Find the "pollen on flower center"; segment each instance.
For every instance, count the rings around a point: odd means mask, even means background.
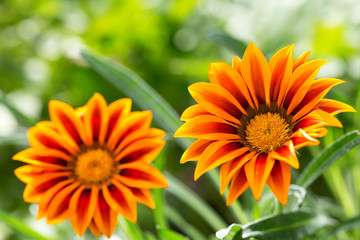
[[[111,179],[114,174],[116,170],[115,162],[113,157],[107,150],[100,148],[94,149],[89,149],[82,153],[77,156],[75,160],[74,171],[75,176],[78,180],[86,185],[95,185],[93,184],[99,185]]]
[[[245,133],[247,142],[253,150],[262,153],[267,153],[276,150],[282,146],[289,138],[291,131],[290,127],[286,120],[276,113],[272,113],[268,112],[263,114],[257,115],[252,119],[246,127]]]

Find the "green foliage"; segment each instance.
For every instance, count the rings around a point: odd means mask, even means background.
[[[217,237],[226,240],[232,240],[249,239],[254,238],[259,240],[264,239],[280,240],[284,239],[293,240],[303,239],[305,237],[312,235],[324,227],[334,223],[329,218],[323,215],[317,215],[313,213],[302,211],[294,212],[265,217],[241,226],[237,225],[231,225],[225,230],[217,231]]]

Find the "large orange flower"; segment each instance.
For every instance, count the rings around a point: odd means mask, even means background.
[[[113,234],[117,223],[117,215],[120,214],[131,221],[136,222],[137,216],[137,201],[155,209],[155,203],[148,188],[160,188],[167,187],[168,183],[161,173],[150,164],[162,149],[165,143],[162,139],[165,135],[164,131],[149,127],[153,117],[151,111],[131,112],[131,100],[126,98],[114,102],[108,106],[101,94],[95,94],[85,106],[74,110],[70,105],[56,101],[50,101],[49,108],[51,121],[42,121],[28,131],[28,136],[31,147],[17,154],[12,158],[29,164],[15,170],[16,176],[27,185],[24,192],[24,201],[32,203],[39,203],[38,219],[46,217],[49,224],[55,224],[70,219],[75,232],[81,236],[89,228],[95,236],[99,237],[101,233],[109,237]]]
[[[220,62],[211,64],[209,70],[210,83],[195,83],[189,87],[190,93],[198,104],[192,106],[185,110],[181,117],[186,123],[181,126],[176,133],[176,137],[198,138],[184,153],[181,159],[181,163],[189,161],[198,161],[195,171],[195,180],[208,171],[221,165],[220,174],[221,187],[220,191],[222,195],[231,181],[227,203],[231,204],[250,186],[255,199],[258,200],[261,196],[266,183],[280,202],[286,206],[291,175],[290,166],[299,169],[299,163],[295,151],[303,146],[320,144],[316,138],[326,135],[327,131],[323,126],[330,126],[343,127],[334,115],[340,112],[355,111],[352,107],[337,101],[323,98],[332,87],[344,82],[333,78],[315,79],[320,67],[327,62],[323,60],[315,60],[307,62],[310,52],[303,54],[293,62],[293,45],[279,50],[268,62],[255,44],[251,43],[247,48],[241,61],[237,56],[233,58],[232,67]]]

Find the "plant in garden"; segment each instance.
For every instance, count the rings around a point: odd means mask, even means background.
[[[220,172],[220,191],[222,195],[230,182],[230,187],[227,201],[228,205],[232,204],[247,188],[251,188],[254,198],[259,201],[266,183],[280,202],[287,205],[291,175],[290,166],[299,169],[299,162],[295,151],[305,146],[319,144],[318,138],[327,134],[326,126],[342,127],[340,121],[333,116],[339,113],[355,111],[352,107],[338,101],[323,98],[332,87],[344,81],[332,78],[314,79],[326,60],[313,60],[308,62],[309,51],[293,61],[293,45],[280,49],[268,62],[262,53],[253,42],[246,48],[242,61],[237,57],[233,58],[232,67],[224,63],[211,63],[209,70],[210,83],[195,83],[189,87],[189,92],[198,104],[192,106],[185,110],[180,119],[187,121],[175,132],[175,137],[185,137],[198,139],[184,153],[180,162],[197,161],[194,178],[197,179],[206,172],[221,165]]]
[[[36,126],[29,129],[28,136],[31,147],[17,154],[12,158],[29,164],[15,170],[16,176],[27,185],[24,191],[24,201],[32,203],[39,203],[37,219],[46,217],[49,224],[56,224],[70,219],[75,232],[81,237],[88,227],[95,236],[100,237],[101,232],[109,238],[113,233],[118,221],[118,214],[135,223],[137,219],[137,201],[153,209],[155,204],[149,189],[168,187],[168,183],[160,171],[150,164],[160,152],[165,144],[163,139],[165,132],[159,129],[151,128],[152,111],[131,112],[131,100],[127,98],[118,100],[108,105],[103,97],[99,94],[95,94],[85,106],[74,109],[65,103],[54,101],[49,102],[50,121],[39,122]]]

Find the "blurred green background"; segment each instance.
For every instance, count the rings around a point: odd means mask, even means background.
[[[0,83],[1,99],[9,102],[27,116],[37,121],[49,119],[47,105],[50,99],[61,100],[75,107],[84,105],[94,92],[100,92],[109,103],[125,96],[97,73],[88,67],[80,54],[81,49],[90,48],[123,64],[136,72],[163,96],[179,113],[194,103],[187,91],[187,86],[197,81],[208,81],[207,70],[211,62],[222,61],[230,64],[234,55],[242,56],[244,49],[248,43],[253,42],[262,50],[268,59],[280,48],[295,43],[295,58],[309,49],[312,53],[310,59],[319,58],[329,60],[317,77],[331,77],[344,79],[346,83],[336,87],[326,96],[348,103],[357,109],[360,104],[360,3],[356,0],[281,0],[277,1],[259,0],[199,0],[195,1],[175,0],[95,0],[79,1],[65,0],[61,1],[45,0],[30,1],[20,0],[0,0]],[[48,236],[66,236],[72,240],[74,235],[68,222],[57,226],[47,226],[44,220],[35,221],[37,206],[22,202],[22,193],[25,186],[13,174],[14,169],[23,164],[10,160],[15,153],[27,147],[26,130],[28,126],[16,118],[6,106],[0,103],[0,208],[28,222],[29,226]],[[360,214],[360,166],[359,149],[354,149],[325,172],[324,176],[312,185],[311,190],[318,199],[324,202],[324,210],[339,220]],[[194,164],[179,165],[182,150],[175,145],[168,135],[169,141],[165,168],[193,189],[230,223],[234,221],[217,192],[205,177],[193,183]],[[360,113],[345,113],[338,116],[344,125],[344,129],[330,129],[320,146],[299,150],[300,170],[293,173],[293,180],[312,157],[344,133],[360,127]],[[243,207],[252,220],[264,215],[250,193],[246,192],[240,199]],[[155,228],[151,213],[147,208],[140,206],[139,223],[145,231],[154,232]],[[0,239],[24,239],[0,221]],[[206,236],[215,232],[199,219],[192,224]],[[167,200],[176,208],[184,207],[169,195]],[[190,210],[182,209],[185,218],[197,218]],[[354,233],[343,232],[340,239],[353,239]],[[173,225],[173,229],[182,233],[181,227]]]

